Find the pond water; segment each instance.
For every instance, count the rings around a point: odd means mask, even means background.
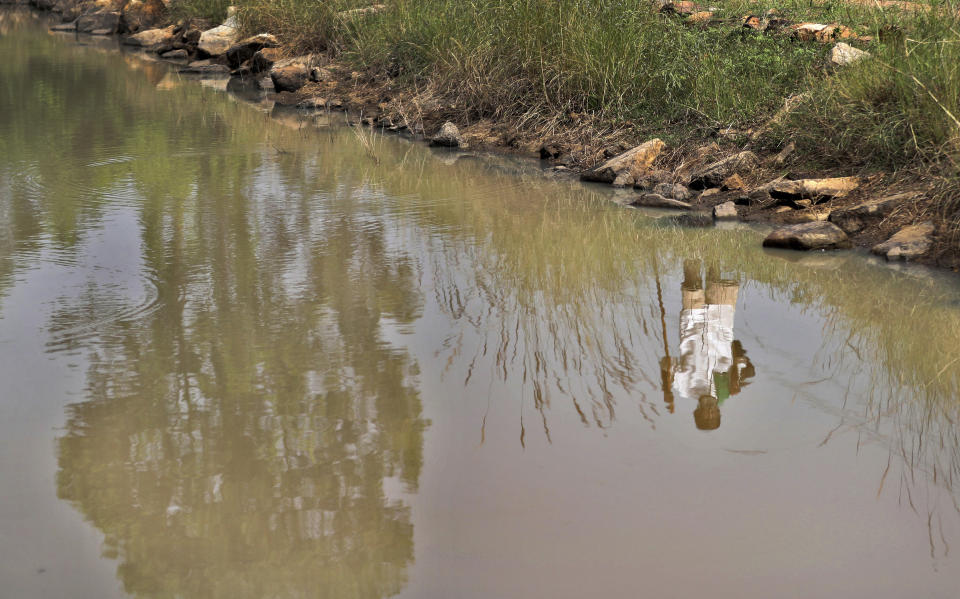
[[[446,151],[343,126],[338,115],[298,115],[224,91],[225,82],[182,79],[163,64],[117,50],[113,41],[47,33],[43,19],[28,11],[0,11],[0,530],[0,595],[7,597],[185,597],[475,598],[695,596],[728,597],[956,597],[960,588],[960,291],[956,279],[918,269],[896,269],[858,253],[808,254],[763,251],[751,229],[682,229],[618,204],[615,191],[553,178],[534,162]]]

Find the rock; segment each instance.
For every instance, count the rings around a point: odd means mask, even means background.
[[[845,66],[871,56],[870,53],[853,47],[843,42],[839,42],[831,49],[831,63],[840,66]]]
[[[77,29],[77,25],[76,21],[72,21],[74,22],[63,23],[51,26],[50,29],[51,31],[60,32],[75,32]]]
[[[932,243],[931,237],[935,228],[932,223],[928,222],[904,227],[885,242],[876,245],[871,249],[872,253],[885,256],[887,260],[910,260],[921,256],[928,251]]]
[[[659,8],[660,12],[681,15],[691,15],[699,12],[703,12],[697,4],[688,0],[658,0]]]
[[[713,20],[714,12],[710,11],[700,11],[690,14],[687,18],[688,22],[696,24],[704,25],[709,23]]]
[[[309,78],[309,69],[305,64],[298,62],[293,62],[289,63],[275,63],[270,70],[270,76],[277,92],[293,92],[297,91],[307,83]]]
[[[430,146],[460,147],[464,145],[462,137],[456,125],[449,121],[444,123],[440,130],[430,141]]]
[[[608,183],[613,183],[620,176],[623,183],[630,179],[629,184],[633,184],[648,172],[665,147],[665,143],[659,139],[653,139],[610,159],[597,168],[586,172],[581,175],[581,180]]]
[[[198,44],[203,32],[211,28],[213,24],[209,19],[197,18],[190,18],[183,26],[180,36],[183,43],[194,47]]]
[[[781,166],[786,163],[787,159],[792,155],[796,148],[795,142],[790,141],[777,155],[774,159],[774,164],[777,166]]]
[[[279,46],[279,42],[273,35],[263,33],[243,39],[230,46],[224,54],[229,67],[236,70],[242,64],[253,57],[256,53],[265,48],[274,48]]]
[[[800,23],[791,26],[795,38],[801,41],[808,41],[831,42],[837,39],[857,39],[855,32],[847,26],[836,24]]]
[[[825,221],[816,221],[807,223],[787,225],[778,228],[771,232],[763,241],[763,246],[768,247],[801,250],[821,250],[845,248],[851,247],[851,243],[846,234],[840,228],[833,224]]]
[[[199,53],[204,56],[216,57],[224,54],[237,40],[239,33],[235,25],[235,18],[233,16],[224,24],[202,32],[199,38],[197,46]]]
[[[892,195],[868,200],[851,208],[836,211],[831,214],[829,220],[849,234],[858,232],[870,224],[881,221],[900,205],[914,200],[921,194],[910,192]]]
[[[711,188],[705,190],[700,193],[699,197],[701,201],[706,200],[712,196],[720,194],[721,190],[718,188]]]
[[[128,0],[123,6],[121,13],[121,24],[122,30],[129,32],[136,32],[150,28],[161,21],[167,13],[167,4],[162,0]]]
[[[156,47],[171,44],[174,38],[174,25],[166,28],[148,29],[130,36],[124,39],[123,43],[128,45],[146,48]]]
[[[161,54],[162,58],[170,60],[182,60],[187,59],[189,55],[187,51],[183,49],[175,49]]]
[[[769,191],[771,197],[780,200],[792,200],[809,199],[817,201],[843,197],[860,185],[860,179],[856,177],[839,177],[835,178],[792,180],[783,180],[772,185]]]
[[[739,171],[744,171],[757,167],[757,158],[751,151],[743,151],[708,165],[692,175],[689,186],[692,189],[700,190],[720,186],[724,180]]]
[[[314,82],[320,82],[329,81],[333,79],[331,73],[326,69],[319,67],[313,67],[310,72],[310,80]]]
[[[268,71],[281,59],[281,50],[278,48],[264,48],[254,54],[250,61],[250,70],[254,73],[260,73]]]
[[[745,189],[746,185],[739,174],[734,173],[734,174],[724,179],[721,183],[721,189],[727,191],[737,191]]]
[[[660,183],[653,188],[653,193],[673,200],[686,201],[690,199],[691,195],[690,191],[684,186],[680,184],[668,183]]]
[[[99,36],[109,36],[116,32],[111,29],[96,29],[90,32],[89,31],[90,35]]]
[[[668,208],[686,210],[690,210],[692,206],[687,202],[667,197],[657,193],[646,193],[640,195],[629,204],[633,206],[660,208]]]
[[[661,183],[666,182],[672,179],[672,174],[668,171],[657,169],[652,169],[641,174],[641,177],[635,179],[633,186],[635,188],[645,190],[651,190],[657,185]]]
[[[84,33],[90,33],[95,30],[107,30],[111,33],[117,32],[120,21],[120,13],[113,11],[97,11],[97,12],[86,14],[79,17],[76,22],[76,27],[79,32]]]
[[[728,201],[714,207],[713,211],[713,215],[716,220],[738,220],[738,214],[736,206],[733,201]]]

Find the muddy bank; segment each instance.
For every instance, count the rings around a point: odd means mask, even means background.
[[[716,131],[709,142],[678,146],[639,136],[631,123],[603,124],[588,114],[566,113],[548,125],[470,119],[463,107],[434,89],[411,89],[388,77],[359,72],[326,54],[296,56],[267,32],[244,38],[235,15],[220,24],[201,19],[174,20],[166,0],[29,0],[33,6],[60,14],[62,22],[55,30],[97,35],[120,35],[125,43],[180,65],[181,73],[231,76],[237,83],[269,93],[276,102],[306,110],[343,110],[358,124],[404,133],[436,145],[496,150],[541,157],[558,174],[634,190],[636,206],[665,207],[691,213],[690,224],[706,225],[717,219],[767,223],[777,228],[765,244],[796,249],[866,248],[891,260],[919,262],[958,270],[960,266],[960,248],[940,215],[933,212],[931,197],[940,192],[926,174],[870,172],[810,172],[791,142],[772,150],[757,143],[761,133],[791,111],[800,98],[789,98],[770,122],[748,131]]]

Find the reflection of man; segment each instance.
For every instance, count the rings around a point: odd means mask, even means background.
[[[698,402],[693,415],[697,428],[703,430],[714,430],[720,426],[720,405],[731,395],[738,393],[748,378],[754,376],[754,370],[740,342],[733,339],[734,318],[739,286],[735,281],[721,279],[716,266],[710,266],[707,271],[705,289],[701,276],[701,263],[695,260],[686,260],[684,266],[684,280],[681,287],[682,309],[680,316],[680,357],[671,361],[672,387],[670,394]]]

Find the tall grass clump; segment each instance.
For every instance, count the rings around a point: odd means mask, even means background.
[[[684,26],[679,20],[656,13],[647,3],[628,0],[397,0],[352,33],[351,55],[362,67],[415,82],[429,83],[476,117],[512,117],[587,112],[612,121],[629,121],[646,128],[692,131],[747,124],[782,104],[783,98],[803,87],[809,69],[825,55],[825,48],[746,30],[723,28],[700,29]]]
[[[218,23],[226,18],[227,8],[236,3],[230,0],[174,0],[170,5],[170,11],[174,19],[205,18]]]
[[[960,150],[960,4],[937,4],[927,11],[886,14],[887,22],[878,27],[882,41],[870,47],[871,58],[836,70],[824,80],[811,82],[812,95],[786,124],[785,133],[811,154],[815,152],[821,162],[853,166],[873,166],[888,169],[924,166],[946,177],[957,176]]]

